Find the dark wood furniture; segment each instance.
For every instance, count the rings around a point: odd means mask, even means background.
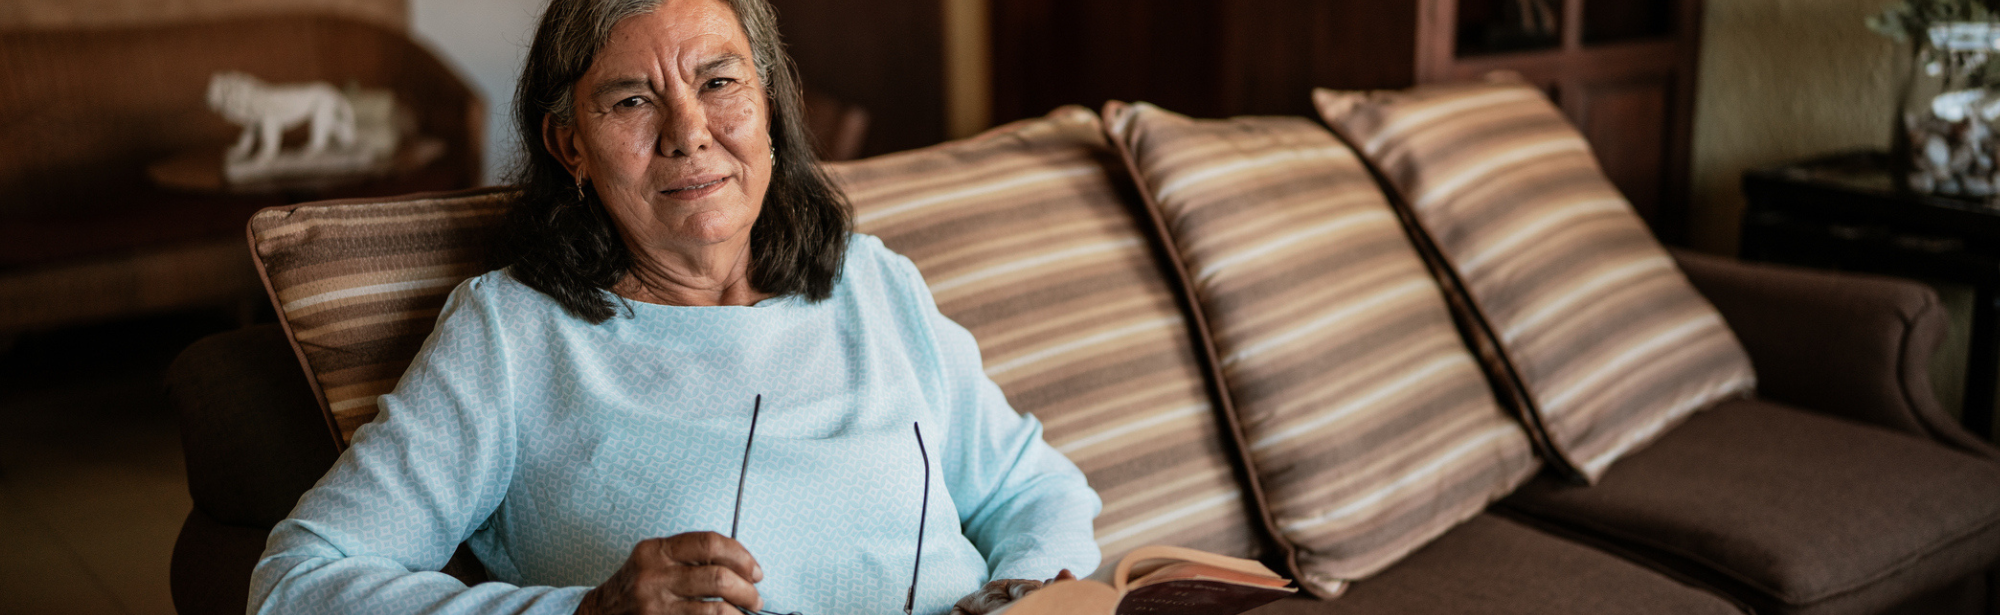
[[[0,283],[0,334],[162,311],[216,307],[248,313],[264,302],[244,241],[244,223],[256,209],[300,200],[373,196],[465,188],[479,184],[483,105],[476,92],[404,31],[334,16],[297,13],[166,24],[0,32],[0,144]],[[221,194],[162,188],[148,173],[148,167],[185,151],[225,148],[241,131],[207,108],[206,87],[213,72],[238,69],[274,83],[313,81],[389,90],[413,112],[417,133],[442,141],[443,150],[428,163],[407,173],[372,181],[252,194]]]
[[[1060,104],[1096,105],[1107,99],[1144,100],[1200,118],[1252,114],[1311,114],[1310,88],[1379,89],[1476,78],[1494,70],[1511,70],[1544,87],[1591,141],[1607,173],[1668,243],[1684,239],[1692,113],[1701,8],[1700,0],[1422,0],[1413,3],[1372,0],[1194,0],[1166,3],[1137,0],[1013,0],[991,3],[994,123],[1039,115]],[[1539,2],[1548,8],[1540,35],[1522,31],[1515,6]]]
[[[934,0],[843,0],[836,2],[805,0],[772,0],[786,45],[805,86],[827,98],[865,109],[875,121],[864,122],[865,136],[856,140],[853,156],[867,156],[936,144],[945,139],[944,66],[940,50],[944,47],[940,3]],[[812,122],[813,98],[809,98],[808,120]]]
[[[1962,422],[1974,434],[1992,438],[1996,375],[2000,368],[2000,204],[1918,194],[1898,187],[1891,177],[1886,153],[1862,152],[1837,155],[1746,172],[1742,183],[1748,203],[1744,213],[1740,254],[1742,258],[1966,283],[1975,289]]]

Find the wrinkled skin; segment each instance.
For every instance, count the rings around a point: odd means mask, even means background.
[[[734,605],[756,610],[761,608],[762,602],[753,584],[762,580],[762,569],[739,542],[713,532],[689,532],[670,537],[644,540],[637,544],[623,566],[601,585],[586,594],[576,613],[580,615],[612,615],[635,614],[660,615],[722,615],[738,613]]]
[[[596,192],[635,259],[632,272],[612,290],[633,300],[672,305],[749,305],[768,296],[749,287],[750,234],[771,180],[773,160],[768,101],[753,62],[750,44],[729,7],[718,0],[666,0],[654,12],[626,18],[613,27],[608,41],[574,89],[575,119],[567,126],[552,117],[544,118],[544,144],[585,189]]]
[[[654,12],[626,18],[614,26],[607,43],[572,90],[576,110],[571,124],[544,117],[544,146],[574,175],[581,189],[595,191],[633,256],[633,270],[611,290],[631,300],[678,306],[750,305],[769,297],[749,285],[750,236],[772,176],[773,157],[766,86],[759,81],[749,41],[729,7],[719,0],[665,0]],[[693,532],[639,541],[620,569],[602,584],[588,592],[576,612],[582,615],[725,615],[763,608],[754,584],[762,580],[762,570],[739,542],[712,532]],[[981,615],[1040,586],[1045,582],[1002,579],[960,601],[954,612]]]

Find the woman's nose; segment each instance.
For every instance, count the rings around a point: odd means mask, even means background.
[[[713,138],[710,132],[705,111],[702,106],[691,100],[678,100],[670,105],[658,143],[659,154],[668,157],[679,157],[690,156],[704,149],[712,143]]]

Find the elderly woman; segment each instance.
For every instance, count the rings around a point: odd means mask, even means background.
[[[801,130],[798,88],[764,0],[553,0],[539,26],[518,91],[517,124],[527,154],[504,267],[456,287],[433,333],[378,416],[272,534],[252,582],[252,612],[715,613],[762,610],[824,615],[905,610],[939,614],[986,588],[1027,588],[1066,569],[1086,574],[1099,563],[1090,525],[1101,504],[1077,469],[1042,440],[1038,422],[1014,413],[983,370],[971,335],[939,313],[915,267],[871,237],[849,233],[847,207],[812,159]],[[496,581],[470,587],[436,571],[464,541]]]

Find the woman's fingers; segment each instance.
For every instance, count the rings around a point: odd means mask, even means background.
[[[671,563],[686,566],[720,565],[731,569],[744,579],[753,583],[762,581],[762,572],[754,558],[739,542],[715,532],[689,532],[662,539],[652,539],[646,542],[660,541],[658,547],[661,554]]]
[[[664,586],[672,595],[685,599],[720,598],[730,604],[738,605],[754,610],[761,610],[761,599],[753,585],[733,570],[722,566],[708,566],[683,567],[675,574],[667,576]]]
[[[599,613],[605,615],[622,615],[628,613],[706,615],[730,615],[738,613],[735,605],[759,611],[763,605],[753,583],[761,579],[761,569],[740,543],[712,532],[695,532],[640,541],[622,567],[601,585],[588,594],[578,613]]]

